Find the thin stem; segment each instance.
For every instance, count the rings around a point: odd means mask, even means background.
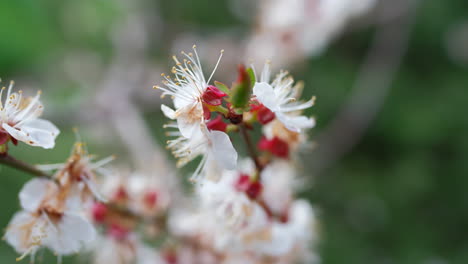
[[[12,157],[7,154],[3,155],[0,155],[0,164],[4,164],[8,166],[25,172],[31,174],[35,176],[42,177],[50,178],[52,177],[48,174],[31,165],[24,162],[16,159]]]
[[[250,136],[245,125],[246,124],[240,124],[239,126],[241,134],[246,144],[248,152],[255,164],[258,171],[259,176],[260,174],[260,173],[263,169],[263,167],[259,160],[256,150],[253,144]]]

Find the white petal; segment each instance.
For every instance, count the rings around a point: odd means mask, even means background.
[[[180,133],[186,138],[192,138],[199,130],[200,132],[200,122],[192,122],[194,121],[188,118],[181,117],[177,119],[177,123]]]
[[[24,185],[22,189],[19,194],[19,197],[22,208],[30,212],[35,212],[43,201],[44,197],[51,192],[56,191],[57,187],[54,182],[46,179],[32,179]]]
[[[165,116],[169,118],[170,119],[175,119],[176,115],[174,110],[163,104],[161,105],[161,109]]]
[[[10,222],[7,229],[4,237],[8,244],[9,244],[20,254],[24,253],[31,248],[32,240],[32,232],[34,227],[36,223],[37,218],[30,213],[25,211],[21,211],[16,213]]]
[[[311,128],[315,126],[315,119],[313,118],[309,118],[305,116],[296,116],[288,115],[281,113],[276,113],[276,117],[283,123],[286,128],[290,130],[295,132],[299,132],[303,129]]]
[[[267,255],[276,257],[283,256],[290,252],[293,248],[295,244],[294,237],[286,226],[287,225],[282,224],[274,223],[271,230],[271,240],[266,243],[262,245],[260,251]]]
[[[253,89],[253,93],[257,98],[259,102],[260,102],[273,112],[277,111],[279,108],[279,106],[276,100],[275,92],[270,84],[264,82],[260,82],[255,84]]]
[[[81,216],[73,214],[64,214],[58,223],[55,227],[55,230],[48,230],[48,236],[43,243],[57,254],[62,255],[67,255],[76,253],[80,251],[84,244],[92,242],[96,236],[96,232],[91,223]]]
[[[214,159],[219,163],[219,165],[226,169],[231,170],[235,169],[237,165],[238,154],[233,146],[231,141],[229,137],[226,133],[219,131],[211,131],[209,135],[210,135],[210,139],[212,143],[211,151]]]
[[[18,140],[30,145],[34,146],[38,146],[47,149],[53,148],[55,144],[55,139],[59,133],[59,130],[49,121],[41,119],[32,119],[34,120],[27,121],[21,124],[20,127],[12,127],[5,123],[1,126],[13,137]]]

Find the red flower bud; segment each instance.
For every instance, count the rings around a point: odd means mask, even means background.
[[[235,184],[235,189],[240,192],[242,192],[247,191],[251,182],[250,180],[250,176],[245,174],[241,174]]]
[[[150,191],[145,194],[143,199],[146,206],[152,208],[154,208],[156,206],[158,199],[158,193],[155,191]]]
[[[289,159],[289,147],[288,143],[284,141],[277,137],[272,138],[274,139],[269,140],[264,137],[262,137],[258,143],[258,147],[260,150],[267,151],[278,157],[287,159],[288,157]]]
[[[126,190],[123,186],[120,186],[115,192],[113,197],[114,201],[119,202],[126,202],[128,198],[128,194]]]
[[[108,209],[104,204],[97,202],[93,204],[92,209],[92,216],[94,221],[98,223],[101,223],[105,221],[107,215]]]
[[[257,119],[260,123],[264,125],[269,123],[270,122],[275,119],[275,113],[274,113],[269,109],[262,104],[252,104],[251,107],[251,111],[256,113],[257,115]]]
[[[130,231],[126,228],[120,225],[113,223],[113,225],[112,223],[107,231],[109,236],[113,237],[113,238],[118,240],[122,240],[126,238],[129,232]]]
[[[209,130],[215,130],[219,131],[226,132],[227,124],[223,122],[221,115],[218,115],[215,119],[211,120],[208,123],[207,121],[207,126]]]
[[[205,120],[209,120],[211,117],[211,112],[209,108],[204,104],[203,105],[203,112],[204,118]]]
[[[204,102],[209,105],[216,106],[221,105],[222,103],[222,98],[228,95],[217,88],[217,87],[211,85],[207,87],[207,88],[203,94],[202,96],[203,102]]]
[[[252,199],[256,199],[260,194],[263,188],[263,186],[261,182],[257,181],[251,183],[246,191],[246,194]]]
[[[260,194],[263,188],[263,185],[258,181],[252,181],[249,175],[243,174],[241,174],[235,184],[235,189],[240,192],[245,192],[250,199],[256,199]]]
[[[6,143],[8,142],[6,141],[8,141],[10,137],[8,133],[6,131],[2,130],[0,130],[0,145],[2,145]]]

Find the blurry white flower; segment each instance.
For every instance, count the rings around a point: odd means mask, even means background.
[[[15,248],[17,252],[24,255],[18,259],[21,259],[30,254],[33,256],[40,247],[46,247],[50,249],[58,255],[66,255],[77,253],[85,243],[88,243],[94,239],[95,235],[95,231],[92,225],[81,215],[67,209],[65,200],[60,200],[61,196],[61,191],[57,185],[53,181],[42,179],[33,179],[24,186],[19,195],[21,205],[23,210],[17,213],[10,222],[5,235],[6,241]]]
[[[131,200],[129,206],[131,210],[139,215],[146,217],[152,217],[159,214],[169,207],[170,199],[170,194],[166,185],[162,183],[158,177],[138,173],[134,173],[129,176],[127,187],[129,196]]]
[[[55,139],[60,132],[50,121],[38,118],[43,113],[43,106],[39,100],[40,92],[34,97],[23,98],[22,91],[12,93],[13,83],[12,81],[8,88],[5,102],[2,97],[5,89],[4,87],[0,92],[0,121],[1,125],[0,132],[0,144],[4,144],[11,137],[14,143],[20,141],[33,146],[38,146],[47,149],[53,148],[55,144]]]
[[[308,108],[314,105],[314,97],[308,101],[304,102],[296,102],[302,91],[302,87],[300,83],[293,86],[294,80],[287,72],[280,72],[273,81],[269,84],[270,76],[269,62],[267,62],[264,67],[259,79],[254,86],[253,93],[256,97],[256,99],[274,113],[277,119],[283,123],[287,129],[295,132],[299,132],[304,129],[314,127],[315,125],[315,119],[295,114],[297,112]]]
[[[363,15],[374,6],[377,0],[363,0],[359,1],[349,0],[266,0],[260,2],[260,11],[257,28],[247,45],[247,58],[251,58],[255,60],[263,60],[271,57],[282,65],[291,64],[303,60],[308,56],[316,56],[322,53],[330,42],[346,27],[353,18]]]
[[[270,239],[257,244],[256,247],[257,252],[270,256],[278,257],[286,255],[296,248],[306,250],[310,245],[310,244],[317,235],[315,228],[314,230],[315,220],[314,215],[311,207],[307,201],[303,200],[297,200],[290,206],[288,221],[284,223],[280,222],[272,222],[271,235]]]
[[[292,202],[295,182],[295,171],[290,162],[283,160],[276,160],[267,166],[262,170],[261,176],[263,187],[262,198],[275,215],[282,215],[286,214]]]
[[[40,165],[39,168],[45,170],[58,170],[54,175],[54,177],[61,186],[62,188],[67,190],[67,196],[79,198],[69,201],[75,203],[75,207],[82,207],[90,204],[95,198],[104,202],[105,198],[100,193],[97,188],[95,171],[103,174],[107,174],[110,172],[105,169],[102,166],[114,160],[114,155],[95,162],[93,162],[93,156],[88,154],[83,142],[76,142],[72,150],[72,154],[65,163],[61,164]]]

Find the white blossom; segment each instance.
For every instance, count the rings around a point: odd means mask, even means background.
[[[174,76],[172,80],[170,76],[164,75],[164,87],[155,86],[163,91],[162,96],[169,95],[173,100],[175,110],[163,104],[161,105],[161,109],[166,116],[171,119],[176,120],[178,128],[184,137],[189,138],[193,136],[200,128],[200,126],[204,126],[204,113],[202,96],[208,87],[210,81],[222,57],[222,53],[208,80],[205,79],[201,64],[195,46],[193,48],[195,56],[191,53],[182,52],[184,59],[182,64],[175,56],[173,58],[176,63],[172,70]]]
[[[17,213],[10,222],[5,235],[6,241],[15,248],[18,253],[23,254],[20,259],[30,254],[33,256],[38,249],[45,246],[58,255],[68,255],[78,252],[84,244],[93,240],[95,236],[95,230],[89,221],[78,212],[73,211],[66,207],[66,201],[61,199],[61,191],[59,187],[55,182],[44,179],[33,179],[24,186],[19,195],[21,205],[23,210]]]
[[[301,132],[303,129],[315,127],[315,119],[296,114],[297,112],[308,108],[314,105],[314,97],[308,101],[304,102],[298,102],[297,100],[302,91],[302,87],[300,83],[295,85],[293,79],[287,72],[283,71],[278,74],[274,80],[270,83],[270,74],[269,63],[267,62],[264,67],[259,80],[254,84],[253,93],[258,101],[274,113],[277,119],[283,123],[289,130],[296,132]]]
[[[179,131],[170,132],[170,135],[177,138],[168,141],[168,148],[171,149],[175,157],[179,158],[177,165],[180,167],[191,161],[201,155],[202,159],[200,163],[194,172],[191,179],[195,181],[199,179],[201,174],[205,169],[206,167],[213,166],[223,169],[236,169],[238,155],[229,137],[226,133],[219,131],[209,131],[206,127],[202,127],[199,131],[195,133],[189,138],[184,137]],[[175,128],[176,124],[169,124],[165,126]]]
[[[4,87],[0,92],[0,132],[5,133],[17,140],[33,146],[38,146],[47,149],[53,148],[55,144],[55,139],[60,132],[56,126],[49,121],[39,118],[43,111],[43,106],[39,100],[41,92],[39,91],[35,97],[23,98],[23,91],[12,92],[13,86],[13,82],[8,86],[5,102],[2,97],[5,89]]]

